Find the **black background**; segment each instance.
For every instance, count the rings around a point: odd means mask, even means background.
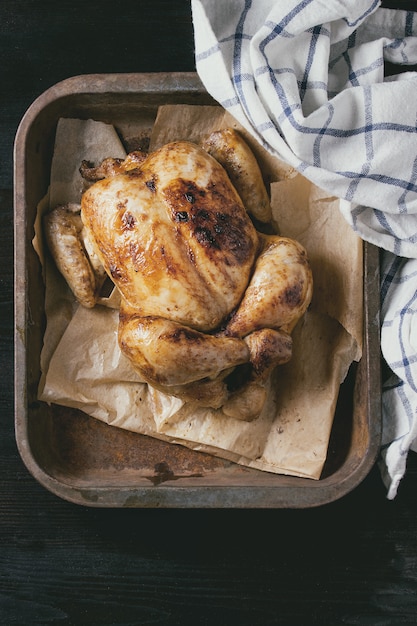
[[[190,3],[186,0],[100,1],[2,0],[0,6],[0,283],[0,411],[0,623],[5,624],[178,625],[199,624],[233,625],[352,624],[380,626],[417,623],[417,455],[410,455],[407,472],[394,502],[388,501],[376,466],[360,486],[341,500],[314,510],[117,510],[84,508],[61,500],[41,487],[28,473],[17,452],[13,423],[13,254],[12,161],[13,142],[18,123],[31,102],[48,87],[70,76],[89,73],[168,71],[191,71],[195,70]],[[385,6],[416,9],[415,2],[386,2]]]

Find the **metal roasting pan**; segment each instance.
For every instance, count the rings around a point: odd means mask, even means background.
[[[341,388],[329,444],[328,457],[319,480],[280,475],[245,468],[203,453],[109,426],[76,410],[44,404],[36,399],[40,372],[40,354],[45,323],[44,308],[44,289],[39,261],[31,243],[37,203],[47,192],[56,125],[60,117],[90,118],[113,123],[125,140],[127,149],[135,149],[148,134],[160,104],[214,104],[195,73],[158,73],[154,74],[106,74],[77,76],[60,82],[43,93],[28,109],[21,122],[16,135],[14,160],[15,190],[15,430],[19,452],[28,470],[44,487],[63,499],[82,505],[99,507],[168,508],[307,508],[329,503],[347,494],[363,480],[373,466],[379,450],[381,425],[381,395],[380,374],[378,249],[364,243],[364,349],[361,361],[353,366]]]

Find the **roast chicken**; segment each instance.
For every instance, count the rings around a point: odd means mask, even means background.
[[[84,163],[81,170],[90,185],[82,196],[80,214],[72,207],[60,207],[47,215],[46,230],[52,253],[75,295],[84,306],[94,306],[105,275],[110,277],[120,294],[118,339],[120,347],[142,379],[156,389],[200,406],[218,409],[232,418],[250,421],[260,415],[265,402],[267,380],[272,369],[290,360],[292,352],[292,330],[308,308],[312,295],[312,275],[305,249],[296,241],[278,235],[262,234],[253,224],[269,221],[271,216],[269,200],[257,162],[247,145],[236,131],[227,129],[209,136],[201,146],[185,141],[169,143],[149,155],[131,154],[125,160],[107,159],[97,167]]]

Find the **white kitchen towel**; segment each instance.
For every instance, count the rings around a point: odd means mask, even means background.
[[[385,76],[386,62],[403,65],[417,64],[417,13],[383,9],[376,0],[192,0],[196,63],[197,71],[208,92],[246,128],[269,152],[284,160],[317,185],[342,199],[342,212],[353,228],[363,239],[380,247],[383,255],[381,288],[382,320],[381,344],[384,357],[392,372],[383,389],[383,446],[381,450],[381,468],[389,499],[394,498],[405,469],[408,452],[417,444],[417,343],[416,339],[417,235],[417,72],[404,71],[394,77]]]

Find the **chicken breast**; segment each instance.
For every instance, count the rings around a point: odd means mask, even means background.
[[[82,217],[85,227],[94,241],[104,267],[117,286],[127,304],[141,316],[160,316],[201,331],[210,331],[216,328],[239,303],[250,278],[259,243],[257,233],[240,198],[223,168],[201,148],[188,142],[174,142],[151,154],[139,168],[97,182],[84,193],[82,200]]]

